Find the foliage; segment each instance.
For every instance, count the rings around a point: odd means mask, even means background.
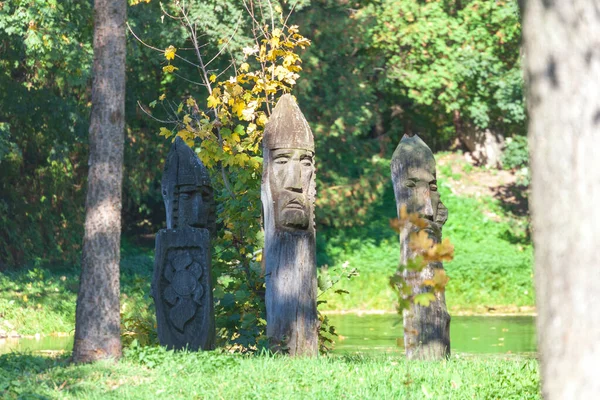
[[[530,166],[529,165],[529,154],[527,136],[514,136],[506,139],[505,148],[502,157],[502,163],[504,168],[509,169],[516,169]]]
[[[373,30],[373,48],[385,58],[385,80],[396,94],[411,100],[413,112],[428,114],[429,123],[445,132],[450,133],[456,129],[456,122],[472,124],[482,129],[487,127],[500,128],[502,132],[523,131],[525,117],[520,66],[520,24],[517,0],[498,1],[480,0],[423,2],[416,0],[385,0],[364,8],[364,18],[376,20]]]
[[[262,354],[258,356],[243,356],[210,352],[191,353],[166,351],[162,348],[133,346],[125,352],[124,359],[117,364],[104,362],[85,365],[66,365],[64,356],[56,359],[18,353],[0,356],[0,374],[0,396],[7,399],[26,398],[58,398],[69,399],[102,398],[110,399],[185,398],[228,398],[245,399],[270,398],[303,399],[307,398],[326,399],[454,398],[503,399],[541,399],[537,360],[518,357],[454,357],[447,362],[437,363],[412,362],[396,357],[370,357],[351,355],[341,357],[291,358]]]
[[[440,148],[456,135],[455,110],[464,122],[489,126],[507,134],[524,132],[519,55],[520,28],[515,0],[484,0],[421,2],[415,0],[383,1],[304,0],[300,1],[272,1],[276,24],[280,6],[284,17],[294,10],[286,25],[299,25],[314,44],[299,54],[303,60],[303,78],[294,90],[315,134],[318,172],[316,221],[320,231],[331,226],[346,229],[369,222],[384,194],[389,171],[388,158],[401,136],[406,130],[420,130],[433,148]],[[5,90],[0,94],[0,174],[0,259],[5,266],[30,265],[36,262],[74,261],[80,251],[87,158],[87,117],[89,113],[92,36],[92,2],[7,0],[2,2],[0,16],[0,83]],[[129,24],[124,187],[123,202],[124,229],[128,234],[153,233],[164,224],[164,216],[159,181],[168,145],[154,133],[166,124],[146,116],[146,112],[163,121],[184,102],[178,122],[189,113],[186,102],[190,97],[197,100],[201,109],[208,94],[197,74],[197,62],[185,63],[196,58],[188,30],[177,21],[163,16],[160,2],[131,0],[128,12]],[[252,19],[240,0],[211,0],[189,3],[188,16],[201,33],[207,62],[220,53],[208,67],[208,77],[236,75],[230,57],[241,67],[244,48],[251,49],[256,45]],[[232,154],[222,154],[233,162],[252,163],[230,146]],[[170,45],[177,49],[173,61],[151,48],[166,48]],[[166,97],[150,108],[158,93]],[[163,6],[172,12],[173,2]],[[237,123],[227,128],[234,134]],[[254,71],[253,57],[248,64]]]
[[[0,188],[0,268],[21,263],[48,260],[72,261],[80,243],[80,231],[83,218],[83,199],[81,185],[84,176],[85,154],[82,143],[85,136],[86,92],[91,60],[91,3],[70,1],[29,2],[12,0],[0,3],[0,85],[3,89],[0,93],[0,168],[2,174]]]

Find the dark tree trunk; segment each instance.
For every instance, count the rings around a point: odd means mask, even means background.
[[[94,76],[92,90],[92,108],[90,126],[90,148],[85,230],[83,244],[81,277],[77,302],[75,338],[73,352],[73,362],[88,362],[108,358],[119,358],[121,354],[120,327],[119,276],[121,220],[121,201],[123,166],[126,37],[125,30],[127,1],[123,0],[95,0],[94,33]]]
[[[598,152],[600,133],[600,0],[530,0],[525,2],[524,29],[526,77],[528,82],[529,134],[532,175],[532,190],[531,203],[535,252],[535,275],[538,315],[537,321],[543,396],[547,399],[595,399],[600,391],[600,319],[597,314],[600,307],[600,159]]]

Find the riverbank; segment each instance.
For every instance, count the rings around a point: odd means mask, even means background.
[[[529,316],[536,317],[537,313],[536,308],[531,306],[518,306],[503,305],[492,308],[484,307],[467,308],[463,309],[457,308],[449,310],[450,316],[488,316],[492,317],[515,316]],[[387,310],[381,310],[373,309],[369,310],[359,309],[352,309],[344,310],[324,310],[320,312],[325,315],[356,315],[360,316],[365,315],[380,315],[397,314],[397,311],[389,309]]]

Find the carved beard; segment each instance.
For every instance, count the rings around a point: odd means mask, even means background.
[[[279,192],[275,202],[276,218],[276,222],[278,226],[287,228],[304,230],[308,229],[309,223],[309,213],[308,213],[306,197],[304,194],[296,193],[285,190]]]

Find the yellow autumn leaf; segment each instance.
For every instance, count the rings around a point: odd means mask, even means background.
[[[270,41],[269,42],[272,48],[277,48],[279,47],[280,41],[279,37],[272,37]]]
[[[171,73],[177,70],[178,70],[178,68],[173,66],[174,65],[169,64],[169,65],[163,67],[163,72],[167,73]]]
[[[428,262],[445,262],[452,261],[454,254],[454,247],[448,238],[444,238],[441,243],[437,244],[431,248],[427,251],[426,258]]]
[[[246,105],[244,101],[240,100],[235,102],[232,108],[232,112],[236,113],[237,117],[240,118],[242,117],[244,109],[245,109]]]
[[[244,167],[246,163],[250,160],[250,158],[247,154],[241,153],[235,155],[235,160],[236,164],[240,166],[240,167]]]
[[[257,102],[256,101],[252,101],[247,104],[247,106],[242,112],[243,119],[247,121],[253,121],[255,118],[255,111],[257,106]]]
[[[242,72],[248,72],[249,68],[249,64],[247,63],[242,63],[240,66],[239,70]]]
[[[220,103],[220,99],[212,95],[207,98],[207,105],[209,108],[213,108],[217,107]]]
[[[428,233],[424,230],[422,230],[417,233],[413,233],[410,235],[409,244],[411,250],[421,253],[426,251],[430,249],[434,244],[433,240],[429,238]]]
[[[282,31],[280,29],[276,28],[277,29],[274,29],[272,33],[273,37],[277,37],[278,38],[282,35]]]
[[[23,301],[26,302],[28,302],[28,298],[27,295],[24,295],[23,297]]]
[[[209,81],[211,82],[215,82],[217,78],[218,77],[214,74],[213,74],[209,77]]]
[[[192,107],[196,105],[196,101],[191,97],[189,97],[186,101],[186,103],[188,107]]]
[[[164,54],[166,59],[168,60],[172,60],[175,58],[175,54],[177,49],[172,45],[170,45],[170,46],[166,48]]]
[[[265,126],[268,121],[268,117],[263,113],[261,113],[257,120],[257,125],[261,126]]]
[[[275,76],[276,74],[277,79],[281,81],[282,80],[287,76],[288,72],[288,71],[285,67],[281,66],[277,66],[274,72]]]
[[[163,95],[160,95],[158,99],[161,101],[165,99],[166,98],[166,94],[161,94]]]
[[[186,125],[188,125],[192,120],[190,116],[188,115],[190,114],[186,114],[183,118],[183,123]]]
[[[284,58],[283,61],[283,67],[287,67],[286,68],[295,63],[298,58],[294,53],[289,52]]]
[[[164,127],[161,127],[160,130],[159,135],[161,136],[165,136],[163,137],[168,138],[173,135],[172,131]]]
[[[232,88],[232,94],[237,97],[238,96],[240,96],[243,92],[243,88],[239,85],[235,84]]]

